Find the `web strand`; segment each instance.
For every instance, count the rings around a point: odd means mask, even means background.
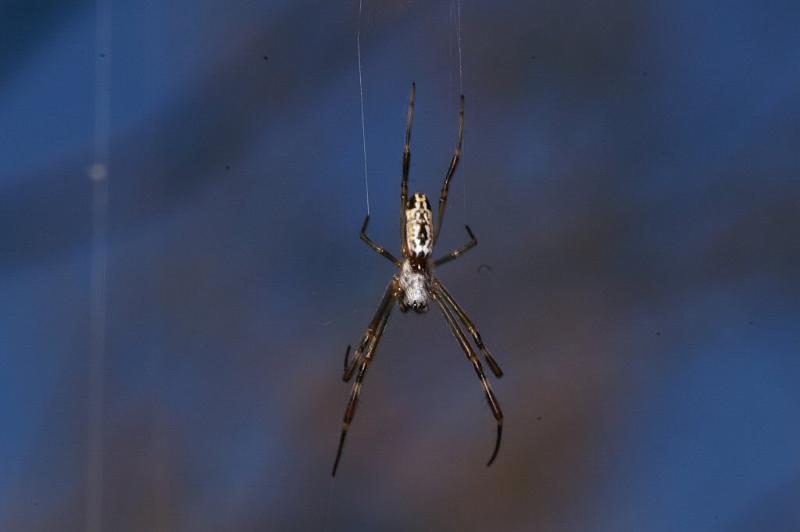
[[[369,217],[370,211],[367,154],[366,144],[365,123],[365,117],[364,94],[361,55],[361,22],[363,6],[363,0],[359,0],[359,7],[357,29],[357,56],[360,97],[361,122],[363,155],[364,179],[366,198],[367,214]]]

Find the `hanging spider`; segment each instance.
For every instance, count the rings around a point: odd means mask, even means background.
[[[469,242],[437,260],[431,260],[432,251],[442,227],[450,183],[460,160],[463,141],[464,111],[464,96],[460,98],[459,126],[457,145],[442,186],[438,206],[438,222],[434,229],[431,205],[425,194],[415,193],[410,199],[408,195],[408,177],[410,162],[410,144],[415,102],[415,84],[412,84],[403,154],[403,172],[401,184],[401,223],[402,261],[397,259],[388,251],[371,240],[366,233],[370,215],[365,218],[359,237],[372,249],[393,263],[400,271],[393,276],[386,289],[376,312],[351,359],[349,345],[345,354],[343,380],[348,383],[358,367],[356,377],[346,409],[332,475],[336,474],[347,432],[355,413],[365,373],[374,356],[395,302],[399,302],[400,310],[405,313],[410,309],[417,313],[427,313],[429,300],[433,300],[439,308],[458,342],[476,371],[497,424],[496,442],[487,466],[491,465],[497,456],[501,441],[503,416],[499,404],[485,375],[480,360],[456,321],[456,317],[470,334],[496,377],[502,377],[502,371],[482,340],[477,328],[433,272],[433,268],[455,259],[478,244],[469,226],[465,226],[470,238]]]

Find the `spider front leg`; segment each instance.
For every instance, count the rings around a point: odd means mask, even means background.
[[[450,182],[457,168],[462,152],[464,124],[464,96],[460,96],[459,128],[457,144],[453,155],[441,190],[438,208],[438,221],[436,233],[434,239],[434,243],[441,233],[448,195]]]
[[[442,312],[453,334],[456,338],[465,354],[472,364],[480,380],[486,396],[488,403],[497,423],[497,433],[495,446],[492,454],[486,466],[489,466],[493,463],[498,453],[502,436],[503,415],[498,402],[486,377],[481,364],[465,336],[458,326],[448,306],[442,301],[443,297],[437,287],[433,287],[430,293]]]
[[[455,259],[478,244],[478,242],[468,225],[465,225],[466,230],[470,238],[470,241],[462,246],[454,250],[447,255],[439,259],[434,261],[434,266],[439,266]]]
[[[361,228],[360,237],[369,247],[393,263],[399,268],[401,267],[400,261],[384,248],[373,241],[367,236],[366,231],[370,217],[367,215]]]
[[[377,310],[352,358],[348,364],[348,355],[351,347],[348,346],[345,356],[345,368],[342,380],[349,381],[356,367],[360,366],[353,385],[344,416],[340,439],[331,476],[335,476],[341,456],[347,432],[354,416],[367,368],[372,360],[385,329],[398,292],[396,281],[394,278],[387,288]]]

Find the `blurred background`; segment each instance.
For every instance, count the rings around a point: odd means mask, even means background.
[[[488,531],[800,531],[800,149],[800,6],[797,2],[627,1],[366,1],[361,30],[371,237],[397,253],[401,153],[410,83],[417,82],[417,112],[412,147],[411,189],[436,197],[456,138],[459,85],[467,96],[464,163],[454,179],[440,253],[464,243],[469,222],[481,245],[437,273],[473,318],[507,374],[493,385],[506,415],[504,443],[495,465],[486,469],[496,430],[478,381],[438,311],[424,316],[395,312],[370,370],[335,482],[330,475],[349,387],[340,378],[344,347],[359,340],[394,269],[357,239],[367,205],[363,166],[356,40],[359,1],[82,1],[7,1],[0,7],[0,473],[0,529],[9,531],[428,530]]]

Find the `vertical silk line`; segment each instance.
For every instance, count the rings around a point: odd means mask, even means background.
[[[102,499],[103,495],[104,445],[104,373],[106,349],[107,295],[107,257],[108,193],[111,79],[111,0],[96,0],[96,51],[94,119],[94,160],[88,171],[92,184],[92,210],[91,219],[92,229],[91,258],[90,337],[88,399],[86,526],[86,532],[100,532],[104,529]]]
[[[361,121],[362,137],[364,176],[365,189],[366,193],[367,215],[370,215],[370,206],[368,180],[367,152],[366,147],[365,122],[364,95],[362,71],[360,38],[361,32],[361,23],[363,4],[363,0],[359,0],[359,9],[357,27],[357,53],[358,71],[360,94]]]
[[[462,50],[462,43],[461,30],[462,26],[461,21],[461,0],[457,0],[456,9],[457,7],[456,19],[457,17],[457,29],[456,33],[457,37],[458,52],[459,68],[459,90],[462,95],[463,93],[463,73]]]
[[[457,25],[456,30],[458,53],[459,79],[459,92],[462,96],[464,92],[463,83],[463,72],[462,49],[462,34],[461,11],[461,0],[456,0],[456,11]],[[466,173],[462,162],[462,177],[463,203],[464,221],[467,222],[467,184]]]

